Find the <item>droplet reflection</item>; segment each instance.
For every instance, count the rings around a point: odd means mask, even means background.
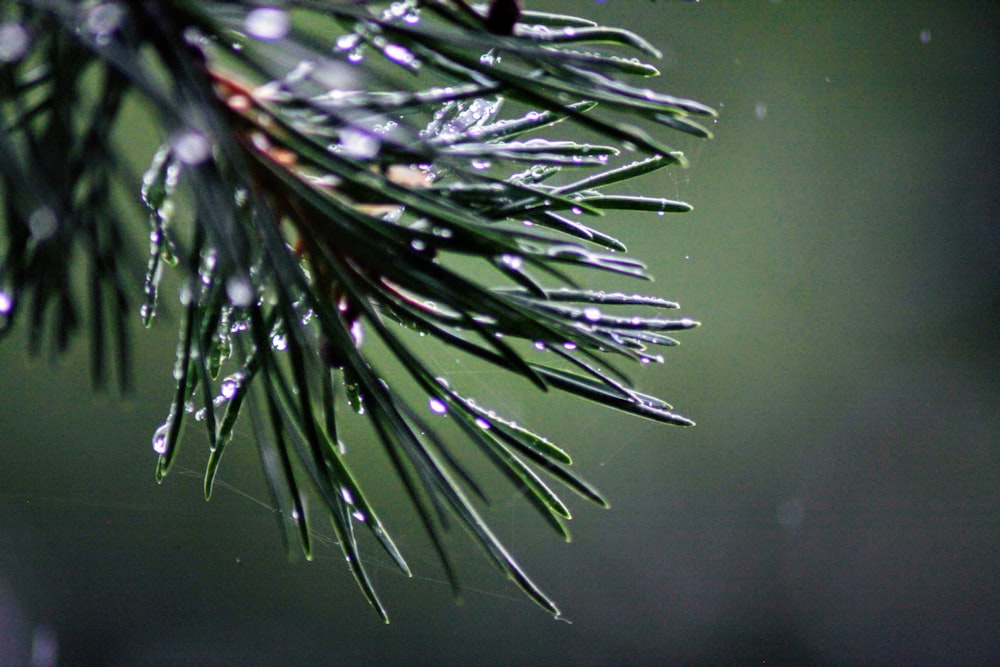
[[[247,33],[255,38],[267,41],[277,40],[286,36],[291,28],[291,19],[286,11],[278,8],[270,7],[262,7],[250,11],[245,18],[244,27]]]
[[[27,31],[21,24],[14,22],[7,22],[0,24],[0,62],[6,62],[11,63],[16,62],[25,56],[30,46],[30,37]]]

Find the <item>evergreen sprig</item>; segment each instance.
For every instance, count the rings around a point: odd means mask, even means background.
[[[655,76],[656,48],[630,32],[567,16],[520,10],[513,0],[472,7],[461,0],[290,0],[271,6],[245,1],[157,0],[117,1],[15,0],[0,8],[0,196],[3,226],[0,249],[0,333],[26,310],[33,353],[47,337],[60,352],[87,323],[96,384],[102,384],[113,355],[122,387],[127,387],[130,320],[138,313],[147,327],[155,320],[164,269],[178,266],[182,308],[173,397],[166,420],[153,437],[159,481],[169,472],[190,415],[205,424],[210,453],[205,478],[206,499],[242,411],[270,427],[256,439],[273,502],[311,554],[310,522],[327,515],[358,584],[381,617],[388,618],[363,565],[356,532],[366,529],[406,574],[409,567],[347,465],[336,414],[349,407],[367,416],[458,593],[459,586],[442,537],[454,517],[502,572],[552,615],[559,610],[526,574],[479,514],[487,496],[433,422],[444,413],[566,539],[570,511],[550,486],[552,479],[600,506],[607,500],[571,469],[567,452],[454,388],[421,355],[409,329],[528,380],[543,391],[556,389],[666,424],[691,425],[662,400],[636,391],[611,361],[659,361],[649,348],[674,345],[673,333],[698,323],[662,314],[678,305],[654,296],[594,290],[580,284],[583,269],[647,278],[621,241],[585,223],[610,211],[687,212],[682,201],[609,193],[617,183],[685,161],[682,155],[631,122],[706,137],[711,108],[629,83],[629,78]],[[139,177],[129,169],[123,129],[135,123],[136,107],[154,119],[145,128],[164,140],[141,182],[141,203],[122,195],[139,191]],[[144,280],[134,238],[140,224],[150,236]],[[422,399],[389,381],[389,365],[403,371]],[[363,336],[375,336],[386,353],[373,360]],[[308,515],[305,499],[314,493],[322,508]],[[622,147],[637,157],[622,161]]]

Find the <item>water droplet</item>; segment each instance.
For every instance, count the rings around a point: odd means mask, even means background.
[[[196,130],[188,130],[177,133],[171,138],[170,142],[174,155],[183,163],[189,165],[196,165],[204,161],[209,157],[212,147],[211,143],[205,135]]]
[[[0,290],[0,315],[5,315],[10,313],[13,308],[14,302],[13,298],[6,290]]]
[[[11,63],[16,62],[25,56],[30,46],[30,37],[27,31],[21,24],[14,22],[5,22],[0,25],[0,62],[6,62]]]
[[[279,351],[283,351],[287,349],[287,340],[284,335],[280,334],[274,334],[271,339],[271,343],[274,350]]]
[[[426,250],[427,246],[426,242],[420,239],[413,239],[410,243],[411,248],[415,251],[420,252]]]
[[[344,152],[353,157],[360,159],[369,159],[375,157],[378,153],[381,146],[380,140],[371,134],[354,128],[346,128],[339,131],[340,146]]]
[[[353,343],[356,348],[358,348],[362,345],[364,338],[364,328],[362,322],[359,320],[354,320],[351,324],[349,331]]]
[[[226,291],[232,305],[239,307],[245,307],[249,306],[253,303],[255,294],[253,287],[249,279],[239,276],[231,276],[226,283]]]
[[[166,454],[168,449],[168,444],[167,439],[171,425],[169,421],[158,427],[154,433],[152,440],[152,447],[154,452],[160,455]]]
[[[541,341],[535,341],[533,344],[536,350],[543,351],[547,348],[545,342]]]
[[[346,487],[341,487],[340,492],[343,499],[347,504],[354,505],[354,500],[353,495],[350,490]]]
[[[491,428],[491,424],[486,420],[480,417],[476,417],[474,421],[476,425],[480,428],[484,430],[488,430]]]
[[[32,237],[37,241],[43,241],[53,235],[56,231],[58,227],[58,220],[54,211],[49,206],[41,206],[33,211],[29,217],[28,224]]]
[[[244,27],[248,34],[258,39],[269,41],[281,39],[287,35],[291,28],[291,19],[288,13],[284,10],[272,7],[262,7],[250,11],[245,18]]]
[[[364,513],[359,510],[355,510],[352,514],[352,517],[356,520],[360,522],[366,521],[366,517]]]
[[[395,44],[391,44],[386,46],[383,52],[389,59],[402,65],[408,67],[416,67],[418,63],[413,53],[404,47]]]
[[[114,32],[119,29],[126,12],[118,2],[101,2],[92,6],[87,12],[84,24],[85,29],[101,42],[106,42]]]
[[[588,307],[583,309],[583,317],[589,321],[595,322],[600,320],[602,316],[601,310],[596,307]]]
[[[429,409],[436,414],[445,414],[447,411],[447,405],[439,399],[435,398],[431,398],[428,403]]]
[[[243,374],[238,372],[226,377],[222,382],[220,386],[220,395],[227,400],[231,400],[237,393],[243,380]]]
[[[489,160],[483,159],[473,159],[470,163],[473,168],[477,170],[485,170],[491,168],[492,164]]]
[[[563,343],[563,347],[568,350],[574,350],[578,348],[577,344],[571,341],[567,341]]]
[[[360,36],[354,33],[349,33],[339,36],[335,42],[337,48],[344,51],[350,50],[357,46],[360,41]]]
[[[502,264],[511,270],[516,271],[520,270],[523,265],[523,260],[520,256],[512,254],[503,254],[501,257]]]

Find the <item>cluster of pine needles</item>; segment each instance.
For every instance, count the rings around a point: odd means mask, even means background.
[[[553,480],[600,506],[606,499],[572,470],[567,452],[462,392],[422,357],[423,336],[528,381],[542,391],[557,390],[669,425],[692,423],[656,397],[637,392],[615,362],[658,362],[654,349],[675,344],[672,334],[698,323],[665,315],[678,305],[655,296],[594,289],[581,278],[597,271],[647,279],[643,264],[627,255],[624,243],[587,223],[614,211],[683,212],[691,208],[680,201],[614,193],[617,183],[685,161],[657,137],[662,129],[709,137],[699,120],[715,114],[702,104],[635,85],[636,79],[656,75],[657,49],[633,33],[574,17],[524,10],[513,0],[477,6],[458,0],[288,0],[270,5],[242,0],[11,0],[0,5],[0,336],[25,319],[32,353],[49,344],[59,353],[81,332],[90,342],[93,379],[100,386],[112,367],[126,390],[132,322],[154,323],[168,272],[177,276],[180,330],[169,411],[153,438],[159,481],[172,469],[185,422],[201,421],[208,436],[207,497],[241,411],[251,413],[272,502],[308,557],[311,522],[328,521],[367,600],[387,619],[359,552],[358,532],[366,530],[406,574],[410,568],[346,463],[348,444],[338,435],[338,411],[352,409],[367,418],[457,591],[460,587],[444,547],[444,530],[458,522],[495,565],[535,602],[554,615],[558,608],[526,574],[481,516],[488,496],[436,425],[442,416],[525,496],[551,526],[567,539],[568,508],[552,489]],[[133,168],[129,136],[136,128],[163,143],[146,170]],[[388,379],[390,365],[413,386],[406,392]]]

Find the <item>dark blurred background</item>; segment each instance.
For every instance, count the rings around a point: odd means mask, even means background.
[[[387,627],[366,606],[325,526],[315,562],[288,562],[258,469],[248,420],[220,472],[223,483],[210,504],[201,499],[202,435],[189,427],[178,470],[157,487],[149,438],[167,410],[176,333],[169,321],[138,337],[136,389],[125,399],[90,391],[84,344],[58,363],[25,359],[23,330],[0,347],[0,628],[0,665],[26,664],[33,640],[38,665],[57,647],[64,665],[536,664],[541,665],[799,665],[1000,664],[1000,339],[1000,229],[998,225],[999,13],[997,3],[546,1],[529,7],[583,15],[638,31],[665,50],[664,75],[651,85],[719,108],[714,141],[682,143],[693,168],[623,188],[691,201],[694,213],[667,218],[628,216],[604,222],[651,266],[654,292],[683,303],[684,314],[704,322],[660,366],[635,373],[641,389],[663,396],[699,424],[687,431],[643,422],[559,396],[541,398],[437,351],[432,354],[464,387],[570,449],[581,472],[613,500],[608,512],[572,499],[574,543],[563,545],[513,494],[501,495],[486,515],[570,622],[554,621],[509,587],[457,533],[454,552],[468,590],[464,605],[455,607],[425,539],[404,510],[390,470],[365,449],[369,439],[355,422],[353,460],[415,569],[415,579],[403,578],[370,543],[373,573],[393,620]]]

